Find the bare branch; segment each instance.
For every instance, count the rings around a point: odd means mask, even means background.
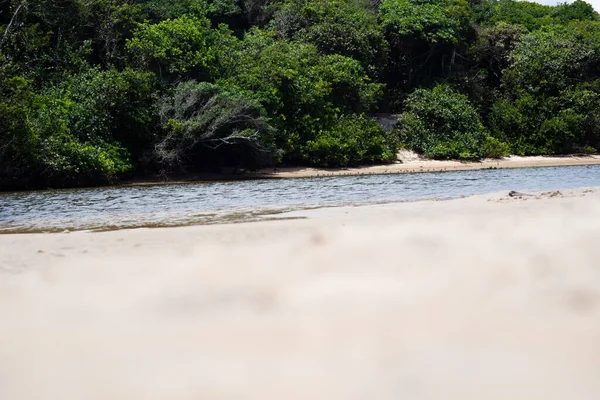
[[[174,166],[192,158],[202,148],[213,150],[230,147],[249,155],[253,163],[259,163],[270,158],[273,150],[263,147],[263,138],[267,135],[273,134],[274,130],[263,115],[254,100],[232,93],[224,92],[217,86],[207,83],[197,83],[192,81],[179,84],[171,95],[162,99],[159,109],[159,115],[163,124],[167,128],[167,132],[155,146],[155,154],[161,162]]]
[[[24,6],[24,4],[20,3],[16,9],[11,19],[4,32],[4,33],[3,37],[1,42],[0,40],[0,45],[3,45],[6,40],[8,36],[8,34],[12,26],[15,22],[18,15],[20,11]]]

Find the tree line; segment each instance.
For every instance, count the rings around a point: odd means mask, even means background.
[[[250,169],[276,164],[338,167],[394,162],[398,148],[407,147],[434,159],[476,159],[510,154],[529,155],[591,153],[600,148],[600,18],[591,5],[581,0],[554,6],[511,0],[0,0],[0,189],[106,184],[125,177],[184,171],[219,171],[223,166]],[[398,115],[394,129],[384,130],[373,116],[381,113]]]

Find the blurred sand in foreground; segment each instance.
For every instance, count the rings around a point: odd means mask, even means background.
[[[303,211],[280,216],[291,219],[244,224],[111,232],[32,235],[0,235],[0,400],[59,399],[242,399],[257,400],[320,399],[593,400],[600,399],[600,188],[535,196],[507,197],[506,193],[444,202],[426,202]]]

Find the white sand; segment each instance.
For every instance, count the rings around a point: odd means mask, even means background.
[[[246,399],[257,400],[320,399],[592,400],[600,399],[600,188],[563,197],[519,200],[498,195],[449,201],[316,210],[289,214],[307,219],[244,224],[114,232],[0,236],[0,400],[59,399]]]
[[[600,155],[572,156],[530,156],[526,157],[512,156],[499,159],[486,159],[475,162],[469,162],[450,160],[445,161],[424,159],[412,151],[403,150],[398,153],[398,163],[386,165],[365,166],[356,168],[336,169],[301,168],[288,168],[266,169],[247,175],[253,177],[300,178],[326,176],[366,175],[379,174],[394,174],[428,172],[460,171],[490,169],[536,168],[541,167],[568,166],[600,165]]]
[[[403,150],[398,153],[398,161],[392,164],[330,169],[298,167],[267,168],[241,174],[237,172],[232,172],[232,168],[224,168],[221,173],[202,173],[179,176],[154,176],[125,183],[125,185],[141,186],[219,180],[257,179],[280,178],[302,178],[336,176],[355,176],[415,173],[501,169],[532,168],[570,166],[583,166],[600,165],[600,155],[542,156],[512,156],[499,159],[486,159],[470,162],[451,160],[434,160],[426,159],[412,151]]]

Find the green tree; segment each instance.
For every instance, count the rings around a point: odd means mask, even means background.
[[[291,163],[306,162],[301,152],[302,145],[308,141],[314,139],[316,133],[326,129],[337,121],[339,114],[368,112],[374,107],[382,92],[382,86],[373,82],[366,74],[358,61],[339,55],[321,55],[314,45],[276,40],[273,34],[265,31],[254,30],[251,34],[247,35],[235,60],[235,64],[230,67],[231,76],[221,82],[227,87],[238,88],[251,93],[266,109],[278,131],[276,144],[284,151],[284,160]]]
[[[510,66],[511,54],[521,39],[525,32],[524,28],[519,25],[512,25],[502,22],[497,25],[492,27],[480,29],[478,40],[471,48],[470,53],[474,65],[485,70],[486,79],[488,84],[493,87],[498,87],[502,81],[504,70]]]
[[[597,68],[600,64],[600,54],[597,42],[599,23],[590,21],[573,21],[567,26],[545,27],[522,37],[510,55],[508,68],[504,72],[502,82],[504,94],[493,106],[488,125],[496,137],[509,143],[513,152],[519,154],[561,154],[584,151],[598,148],[599,95],[600,82]]]
[[[506,151],[505,146],[489,137],[476,111],[465,96],[456,92],[446,85],[438,85],[432,89],[417,89],[405,100],[405,110],[401,115],[397,128],[402,144],[428,157],[442,159],[476,159],[486,156],[503,156]]]
[[[524,36],[516,46],[510,57],[510,67],[504,71],[504,83],[508,90],[523,90],[536,93],[555,93],[566,88],[576,82],[581,82],[584,77],[584,68],[587,61],[594,55],[593,49],[578,39],[573,32],[561,27],[550,29],[543,29]]]
[[[29,114],[35,100],[35,96],[32,90],[32,82],[22,77],[11,77],[0,81],[0,186],[10,187],[18,185],[19,178],[28,173],[32,166],[31,161],[34,157],[37,144],[37,138],[28,123]]]
[[[520,25],[529,31],[534,31],[543,26],[561,23],[553,15],[554,7],[533,2],[517,0],[483,0],[474,7],[475,21],[479,24],[485,26],[494,26],[502,22],[514,25]]]
[[[124,147],[134,160],[138,160],[154,141],[154,134],[157,129],[158,120],[154,113],[154,108],[157,98],[157,84],[155,76],[148,72],[141,72],[130,69],[102,71],[95,68],[84,73],[73,76],[67,79],[59,86],[59,90],[67,95],[72,105],[67,125],[76,137],[90,140],[94,138],[117,143]]]
[[[444,76],[454,68],[457,61],[457,55],[464,46],[464,38],[469,28],[469,19],[471,11],[467,0],[383,0],[380,9],[380,18],[387,35],[392,51],[388,67],[389,73],[388,81],[402,90],[409,90],[413,88],[425,79],[440,75]]]
[[[152,76],[128,70],[121,72],[92,70],[83,74],[70,77],[56,86],[51,87],[38,94],[33,93],[27,81],[22,79],[12,79],[4,84],[12,91],[8,93],[13,101],[0,103],[0,107],[8,118],[1,123],[3,135],[2,180],[10,182],[12,186],[57,186],[105,183],[132,169],[134,165],[131,155],[138,155],[143,143],[152,141],[152,117],[148,110],[152,108],[154,92]]]
[[[382,28],[379,24],[370,0],[302,0],[286,2],[277,13],[273,22],[274,27],[282,38],[314,44],[320,52],[327,54],[337,54],[353,58],[361,62],[366,71],[372,76],[377,76],[385,66],[387,47]]]
[[[383,163],[394,162],[397,158],[397,140],[394,133],[384,133],[380,126],[373,120],[368,119],[362,115],[350,115],[342,117],[326,130],[319,132],[313,140],[309,140],[302,148],[302,152],[305,158],[310,164],[328,167],[336,167],[357,166],[361,164]]]
[[[217,30],[211,29],[209,19],[185,15],[176,19],[162,21],[156,24],[141,24],[127,44],[128,48],[142,65],[156,70],[162,78],[166,74],[210,80],[220,77],[221,72],[221,60],[228,48],[235,40],[229,30],[224,26]]]
[[[548,154],[590,151],[600,148],[600,18],[591,5],[581,0],[554,6],[511,0],[0,0],[0,182],[2,188],[82,185],[105,183],[126,175],[156,172],[158,168],[210,168],[228,165],[250,168],[278,161],[295,165],[345,166],[393,160],[398,133],[404,144],[434,158],[473,158],[505,155],[508,150],[520,154]],[[384,134],[368,114],[402,112],[402,119],[393,135]]]
[[[399,37],[408,37],[422,40],[429,43],[452,43],[457,44],[461,39],[467,24],[470,11],[468,3],[458,0],[383,0],[380,9],[382,24],[388,32]]]
[[[511,152],[515,154],[528,155],[565,154],[576,152],[584,152],[595,151],[600,148],[600,130],[598,123],[600,119],[600,97],[597,92],[587,85],[576,87],[565,90],[554,96],[541,95],[524,92],[512,99],[504,98],[499,100],[493,107],[489,124],[494,136],[510,144]]]
[[[592,5],[582,0],[576,0],[570,3],[565,2],[558,5],[554,10],[553,15],[558,18],[564,23],[573,20],[583,20],[598,21],[600,18],[599,14],[595,11]]]

